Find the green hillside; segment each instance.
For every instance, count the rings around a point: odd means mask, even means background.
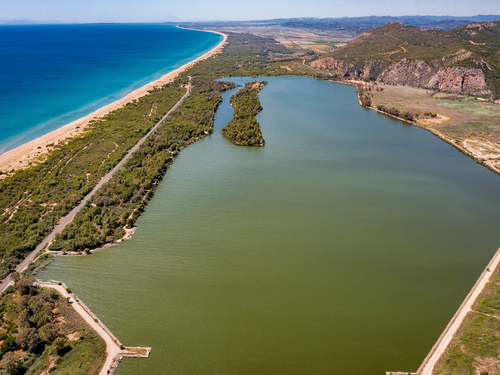
[[[334,51],[326,56],[336,58],[352,65],[357,69],[362,69],[366,62],[378,61],[386,67],[404,59],[413,60],[421,60],[435,68],[452,67],[480,68],[485,75],[489,87],[497,96],[500,91],[500,21],[493,22],[469,24],[450,31],[425,30],[412,26],[405,26],[398,22],[392,22],[362,34],[345,46]]]

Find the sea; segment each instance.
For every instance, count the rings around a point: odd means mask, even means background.
[[[84,24],[80,25],[42,25],[0,26],[0,155],[23,144],[61,127],[125,96],[130,92],[204,54],[222,40],[222,35],[206,32],[182,29],[171,25],[133,24]]]

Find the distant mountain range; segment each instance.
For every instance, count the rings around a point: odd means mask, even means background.
[[[500,15],[478,15],[467,17],[441,16],[402,16],[398,17],[386,16],[353,17],[331,18],[295,18],[266,20],[244,21],[225,21],[203,22],[186,22],[182,23],[183,26],[210,27],[260,26],[269,25],[276,25],[294,28],[303,28],[321,30],[340,30],[356,34],[360,34],[376,27],[378,27],[390,22],[399,22],[405,25],[411,26],[415,26],[425,29],[450,30],[464,25],[476,22],[488,22],[496,20],[500,20]]]
[[[469,17],[437,16],[402,16],[398,17],[386,16],[376,16],[347,18],[328,18],[316,19],[312,18],[298,19],[292,19],[282,23],[283,26],[319,29],[335,29],[353,31],[357,33],[361,33],[386,24],[390,22],[399,22],[408,26],[415,26],[426,29],[450,30],[468,24],[476,22],[487,22],[500,20],[500,15],[477,15]]]

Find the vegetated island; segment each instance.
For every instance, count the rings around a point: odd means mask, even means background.
[[[287,70],[279,67],[280,61],[294,59],[287,49],[272,39],[246,34],[229,34],[228,44],[219,55],[198,63],[166,85],[152,89],[147,95],[133,101],[101,118],[93,119],[83,134],[51,146],[51,150],[43,160],[24,169],[10,172],[0,183],[0,232],[4,234],[0,239],[0,255],[3,261],[0,265],[0,278],[5,278],[56,226],[95,186],[124,156],[185,93],[189,75],[193,77],[191,93],[182,104],[142,146],[132,158],[92,199],[68,226],[59,234],[51,245],[49,250],[62,254],[83,254],[117,242],[126,236],[143,210],[169,166],[183,148],[213,132],[214,113],[221,100],[221,92],[236,87],[233,83],[213,80],[230,75],[274,75],[287,74]],[[30,266],[33,271],[46,257],[42,256],[37,263]]]
[[[255,81],[246,83],[244,88],[240,90],[229,99],[233,107],[233,117],[228,124],[221,129],[221,133],[235,144],[243,146],[258,146],[263,147],[265,143],[259,124],[255,117],[263,109],[258,98],[258,94],[268,82]]]

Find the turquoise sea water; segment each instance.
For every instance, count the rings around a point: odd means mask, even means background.
[[[37,276],[42,280],[63,280],[126,345],[153,346],[150,359],[123,359],[116,373],[122,375],[155,374],[347,374],[381,375],[388,371],[412,371],[416,370],[500,244],[500,177],[425,131],[358,106],[355,88],[301,77],[269,77],[269,84],[259,94],[264,109],[258,116],[267,145],[263,148],[237,147],[218,133],[233,115],[226,93],[216,116],[216,132],[181,152],[137,223],[137,230],[132,240],[89,256],[58,258]]]
[[[86,115],[177,68],[199,56],[217,44],[223,38],[218,34],[182,29],[165,25],[52,25],[0,26],[0,154],[38,137]]]

